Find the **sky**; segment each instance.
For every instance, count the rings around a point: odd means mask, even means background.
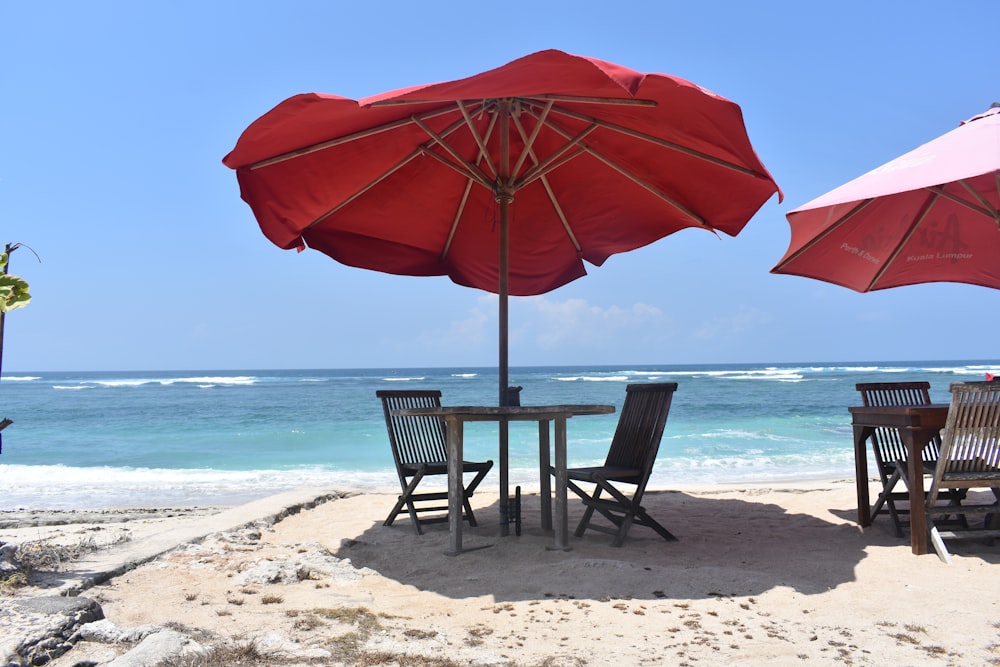
[[[588,269],[589,275],[542,296],[510,299],[510,366],[753,363],[999,359],[1000,293],[984,287],[950,284],[919,285],[865,294],[806,278],[768,273],[789,245],[787,212],[955,127],[1000,99],[1000,76],[993,46],[1000,2],[975,0],[953,7],[923,0],[706,2],[382,2],[289,1],[47,2],[0,0],[0,243],[23,243],[11,256],[10,271],[29,281],[33,301],[5,318],[2,369],[5,374],[39,371],[484,367],[497,365],[497,298],[438,278],[401,277],[342,266],[318,252],[283,251],[265,239],[239,193],[235,174],[220,163],[247,125],[288,96],[318,91],[356,98],[406,86],[467,77],[549,47],[687,79],[739,103],[753,147],[784,192],[783,203],[774,195],[736,238],[688,229]]]

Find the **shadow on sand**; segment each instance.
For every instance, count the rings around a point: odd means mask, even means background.
[[[854,580],[855,567],[865,556],[866,547],[900,547],[902,556],[909,556],[909,548],[888,531],[861,531],[856,524],[787,511],[778,505],[668,491],[646,493],[643,506],[680,539],[668,543],[647,528],[634,526],[622,548],[610,547],[610,536],[590,530],[580,539],[571,534],[582,512],[581,503],[570,501],[570,551],[551,551],[552,536],[540,530],[538,495],[525,496],[523,507],[524,533],[520,536],[500,537],[495,517],[499,516],[496,504],[475,509],[479,527],[465,527],[463,545],[469,551],[453,557],[443,555],[448,545],[447,524],[425,525],[424,535],[416,535],[405,516],[389,528],[376,523],[355,539],[344,541],[337,553],[359,567],[367,567],[403,584],[455,599],[490,594],[509,601],[557,597],[603,599],[701,598],[756,595],[782,586],[806,595],[820,593]]]

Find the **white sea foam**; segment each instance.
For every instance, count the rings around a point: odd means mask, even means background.
[[[104,387],[132,387],[150,384],[159,383],[159,381],[148,379],[132,379],[128,380],[99,380],[87,381],[87,384]]]
[[[158,380],[159,384],[168,385],[178,383],[190,383],[198,385],[212,384],[213,385],[251,385],[257,383],[257,378],[252,376],[195,376],[197,377],[174,378],[170,378]]]
[[[387,377],[383,378],[383,381],[390,382],[403,382],[418,381],[422,381],[426,379],[424,376],[416,376],[412,377]]]
[[[553,378],[556,380],[567,382],[575,381],[598,382],[624,382],[629,380],[629,376],[619,375],[613,376],[566,376]]]
[[[6,375],[2,377],[2,381],[23,382],[40,380],[43,378],[39,376],[6,376]]]
[[[373,472],[339,471],[329,468],[311,467],[282,470],[231,471],[207,469],[168,469],[103,467],[88,468],[59,465],[32,466],[16,465],[0,465],[0,478],[4,479],[4,508],[55,509],[194,506],[231,505],[301,487],[313,487],[361,491],[390,487],[398,483],[395,473],[390,471]]]

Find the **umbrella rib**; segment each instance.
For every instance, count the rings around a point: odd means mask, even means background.
[[[391,123],[322,142],[284,153],[250,164],[248,169],[255,170],[326,149],[400,128],[413,122],[413,116]],[[418,116],[422,119],[429,119],[450,113],[452,109],[436,109]]]
[[[450,250],[451,245],[466,204],[474,182],[472,179],[466,180],[466,185],[447,237],[439,259],[439,261],[444,262]]]
[[[490,156],[486,145],[486,141],[476,130],[472,117],[463,101],[459,100],[456,104],[461,113],[470,132],[479,147],[480,157],[485,158],[490,171],[495,174],[497,169]]]
[[[714,232],[714,228],[710,225],[700,216],[656,187],[640,178],[606,156],[581,141],[578,145],[589,154],[620,174],[656,196],[688,217],[700,226]],[[549,122],[545,125],[568,140],[571,134],[554,123]],[[595,124],[602,125],[598,120],[592,119]]]
[[[468,177],[463,194],[458,206],[439,260],[443,262],[447,257],[453,240],[465,209],[466,204],[473,185],[476,181]],[[478,159],[489,159],[488,154],[485,149],[485,143],[488,142],[495,128],[496,119],[496,115],[492,115],[485,133],[484,139]]]
[[[517,115],[512,116],[524,143],[524,148],[511,172],[512,176],[518,174],[534,144],[537,137],[544,124],[544,120],[548,115],[554,103],[555,102],[550,100],[545,105],[536,124],[532,131],[530,137],[524,138],[523,126],[520,123]]]
[[[738,172],[758,178],[767,178],[762,174],[749,168],[667,140],[622,126],[604,121],[584,114],[580,114],[561,107],[555,107],[554,111],[574,119],[597,124],[603,128],[655,144]]]
[[[874,285],[878,282],[899,255],[930,211],[940,194],[930,189],[932,193],[925,202],[903,237],[887,260],[883,262],[882,266],[870,282],[864,291],[870,291]]]
[[[538,177],[548,196],[549,200],[561,222],[565,232],[570,240],[576,252],[580,253],[582,250],[581,246],[546,176],[543,172]],[[539,161],[532,146],[526,142],[526,149],[522,155],[528,155],[537,166]],[[523,140],[525,134],[523,126],[519,118],[514,117],[513,122]],[[566,160],[570,159],[579,153],[579,151],[567,156]],[[565,160],[560,162],[561,165]]]
[[[535,161],[535,165],[514,185],[519,189],[529,184],[534,180],[556,169],[585,151],[587,149],[580,146],[583,140],[597,128],[597,124],[592,124],[575,137],[571,139],[542,162]],[[546,127],[556,128],[549,123],[545,123]],[[538,127],[541,127],[543,121],[540,118]],[[572,148],[577,148],[577,150],[567,154]]]
[[[585,147],[588,152],[600,161],[661,199],[678,210],[704,228],[714,232],[716,230],[710,225],[700,216],[690,209],[658,189],[603,155],[589,147]]]
[[[982,209],[973,203],[963,199],[946,191],[943,186],[929,187],[927,189],[951,200],[971,210],[995,219],[997,219],[1000,214],[997,209],[968,183],[966,179],[962,179],[957,181],[972,197],[982,204]]]
[[[422,129],[455,160],[457,164],[430,150],[429,146],[421,146],[420,151],[424,154],[438,160],[443,164],[478,182],[488,189],[493,189],[493,182],[478,167],[464,159],[444,138],[436,133],[418,118],[414,117],[414,121]],[[465,125],[464,121],[460,124]]]
[[[775,266],[771,271],[772,273],[777,272],[783,267],[788,265],[825,238],[849,220],[875,201],[873,197],[860,202],[852,209],[847,213],[836,220],[821,233],[814,237],[806,244],[784,261]]]
[[[355,200],[362,196],[422,153],[419,148],[375,179],[359,189],[349,197],[308,224],[302,231],[307,231],[348,205]]]
[[[307,225],[302,231],[308,230],[348,205],[355,200],[369,191],[418,156],[424,154],[440,159],[437,155],[427,150],[434,140],[419,147],[395,165],[361,188],[349,197]],[[442,137],[447,137],[465,124],[459,121],[446,128],[442,133]],[[450,162],[444,161],[448,166],[455,167]],[[463,171],[463,175],[470,176]]]

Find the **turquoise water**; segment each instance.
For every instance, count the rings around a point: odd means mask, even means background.
[[[446,404],[496,404],[496,370],[489,368],[335,370],[39,373],[7,374],[0,382],[3,415],[15,421],[2,433],[0,509],[208,505],[240,502],[304,485],[364,488],[397,485],[376,389],[440,387]],[[854,476],[849,407],[858,403],[855,382],[930,380],[933,400],[947,403],[949,382],[980,379],[1000,368],[1000,361],[965,361],[592,367],[538,367],[510,369],[510,384],[523,386],[522,404],[607,403],[620,407],[627,382],[670,381],[679,382],[652,480],[653,485],[758,482]],[[577,417],[569,423],[570,465],[582,465],[602,461],[618,416]],[[537,428],[532,422],[510,425],[511,483],[537,484]],[[496,459],[497,424],[479,423],[466,427],[467,457]]]

